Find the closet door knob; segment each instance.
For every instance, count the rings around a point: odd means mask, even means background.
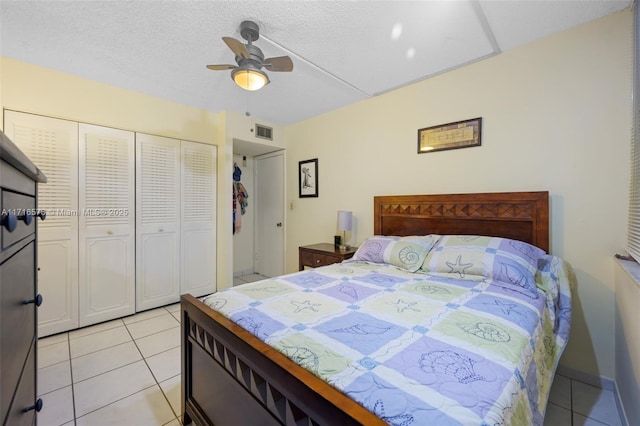
[[[44,210],[40,210],[38,214],[37,215],[41,220],[45,220],[46,216],[46,212]]]
[[[35,410],[36,412],[40,412],[43,406],[43,402],[41,398],[38,398],[34,405],[27,407],[26,407],[22,410],[24,413],[28,412],[32,410]]]
[[[24,304],[28,304],[35,303],[35,304],[37,307],[41,306],[42,302],[43,302],[43,298],[41,294],[38,294],[34,299],[26,300],[22,303]]]
[[[1,219],[2,225],[3,226],[10,232],[12,232],[16,229],[17,225],[17,217],[16,215],[12,213],[7,213],[9,214],[3,214]]]
[[[278,227],[282,227],[282,222],[279,222],[275,225]]]

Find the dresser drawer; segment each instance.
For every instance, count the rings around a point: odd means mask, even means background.
[[[1,206],[2,224],[1,229],[2,249],[8,248],[15,243],[30,235],[35,233],[35,226],[36,219],[35,212],[36,202],[34,197],[2,189]],[[8,220],[9,215],[13,215],[15,229],[11,230]]]
[[[35,241],[32,241],[0,265],[0,311],[2,315],[2,320],[0,324],[0,388],[0,412],[5,415],[17,384],[34,337],[35,321],[35,303],[23,303],[35,299],[35,280],[34,271]]]
[[[305,266],[315,267],[327,265],[327,256],[325,255],[309,252],[302,252],[301,255],[302,261]]]
[[[13,403],[10,408],[5,422],[5,426],[25,426],[35,424],[36,411],[34,406],[36,403],[36,376],[35,353],[35,347],[36,343],[34,338],[31,343],[28,357],[25,364],[24,370],[17,387]]]

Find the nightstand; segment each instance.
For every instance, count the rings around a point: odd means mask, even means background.
[[[303,271],[305,266],[312,267],[316,267],[328,265],[341,262],[352,257],[356,251],[358,247],[352,247],[346,250],[342,250],[329,243],[321,243],[299,247],[299,270]]]

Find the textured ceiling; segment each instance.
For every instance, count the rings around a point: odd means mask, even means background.
[[[629,7],[632,0],[569,0],[373,1],[219,1],[215,0],[135,1],[14,1],[0,0],[0,55],[12,58],[214,112],[228,110],[240,113],[250,112],[252,116],[278,124],[291,124],[485,58],[545,36]],[[290,55],[294,63],[293,73],[268,73],[272,83],[257,92],[245,92],[232,82],[229,71],[209,71],[205,65],[234,63],[234,55],[221,40],[222,35],[242,39],[237,28],[243,20],[252,20],[259,24],[262,37],[255,43],[267,57]]]

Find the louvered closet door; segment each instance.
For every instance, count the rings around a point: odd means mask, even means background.
[[[140,311],[172,303],[179,301],[180,291],[180,183],[180,141],[172,139],[136,133],[136,299],[136,310]]]
[[[214,292],[216,288],[216,146],[181,141],[181,186],[182,190],[181,215],[181,293],[189,293],[195,296],[200,296]]]
[[[38,288],[43,297],[43,304],[38,310],[38,335],[41,337],[78,327],[78,231],[77,152],[78,125],[74,122],[12,111],[5,111],[5,132],[48,178],[47,184],[38,185],[38,208],[46,211],[47,215],[44,221],[38,220]]]
[[[79,129],[79,203],[81,211],[79,226],[80,251],[79,256],[79,291],[80,327],[135,313],[135,254],[134,249],[135,227],[134,133],[120,130],[89,125],[80,123]]]

